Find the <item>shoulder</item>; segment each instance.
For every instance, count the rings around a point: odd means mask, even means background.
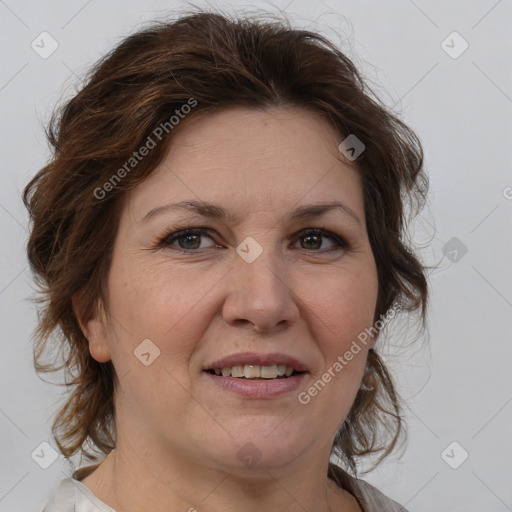
[[[42,512],[116,512],[102,502],[84,485],[77,479],[77,475],[83,475],[85,471],[92,469],[93,468],[83,468],[75,472],[72,477],[61,480],[59,485],[48,501]]]
[[[374,486],[363,480],[353,477],[339,467],[331,463],[329,466],[329,477],[333,479],[338,485],[351,493],[356,498],[364,512],[407,512],[406,508],[386,496]]]
[[[358,479],[354,479],[356,483],[355,484],[358,488],[364,504],[366,507],[363,512],[407,512],[407,509],[398,503],[389,498],[376,488],[370,484],[363,480]]]
[[[66,478],[60,482],[59,486],[51,496],[49,501],[47,503],[42,512],[75,512],[76,497],[74,485],[71,478]]]

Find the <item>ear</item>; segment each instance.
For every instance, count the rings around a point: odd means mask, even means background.
[[[98,301],[98,304],[92,317],[87,322],[82,322],[84,312],[83,303],[83,293],[79,292],[72,296],[73,309],[83,332],[88,341],[90,354],[97,362],[106,362],[110,360],[111,356],[107,340],[107,328],[106,315],[101,301]]]

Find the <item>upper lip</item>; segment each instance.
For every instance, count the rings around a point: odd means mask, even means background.
[[[290,367],[299,372],[307,371],[307,367],[294,357],[281,353],[260,354],[253,352],[244,352],[231,355],[215,361],[202,369],[207,370],[212,370],[241,365],[256,365],[260,366],[283,365]]]

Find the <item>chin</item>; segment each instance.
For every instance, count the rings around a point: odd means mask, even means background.
[[[308,436],[308,432],[312,432],[312,425],[306,425],[301,429],[296,425],[286,423],[285,416],[268,418],[263,422],[261,417],[247,423],[243,422],[238,429],[225,427],[233,435],[213,443],[208,448],[217,447],[212,457],[219,465],[224,467],[231,472],[253,474],[259,469],[264,470],[277,470],[294,462],[310,446],[315,443],[315,438]],[[306,433],[305,428],[309,429]]]

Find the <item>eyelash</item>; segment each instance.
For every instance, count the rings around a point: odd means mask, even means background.
[[[348,249],[348,244],[343,239],[331,232],[318,228],[309,228],[299,232],[294,238],[294,242],[311,235],[322,236],[329,239],[335,243],[338,247],[333,249],[325,250],[314,250],[302,249],[311,252],[317,252],[322,253]],[[194,235],[207,236],[213,240],[209,229],[203,228],[187,228],[170,234],[163,238],[158,244],[158,248],[167,248],[171,246],[173,242],[190,235]],[[198,249],[187,250],[177,247],[172,250],[177,250],[181,252],[189,254],[202,252],[204,250]]]

